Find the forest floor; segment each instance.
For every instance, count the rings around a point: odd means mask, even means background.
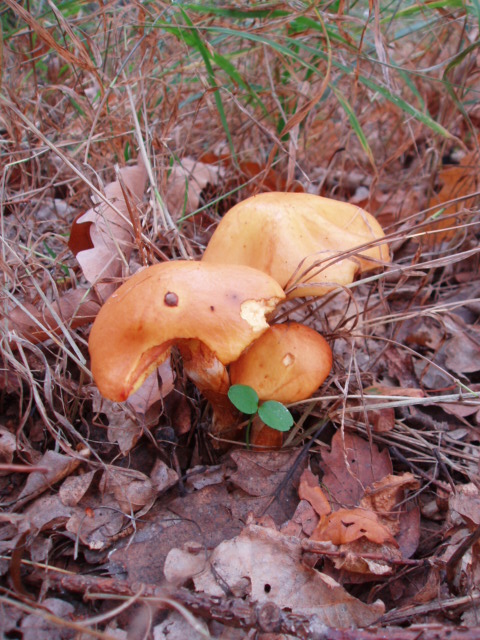
[[[480,638],[480,255],[479,242],[480,10],[478,2],[450,0],[423,3],[333,2],[111,2],[6,0],[0,11],[0,191],[2,284],[0,332],[0,634],[5,638],[193,639],[417,639]],[[140,268],[178,260],[200,260],[217,224],[232,206],[262,192],[301,192],[349,203],[372,214],[383,228],[389,251],[363,274],[357,252],[318,255],[319,271],[328,263],[353,265],[355,281],[303,299],[294,291],[268,322],[300,321],[323,335],[333,351],[333,367],[325,382],[311,397],[288,405],[295,423],[288,432],[246,433],[247,418],[234,432],[215,427],[211,405],[187,375],[188,369],[177,349],[125,403],[103,398],[92,375],[88,339],[92,324],[108,296]],[[138,301],[149,309],[154,299]]]

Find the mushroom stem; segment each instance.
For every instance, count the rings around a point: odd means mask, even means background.
[[[211,433],[217,436],[225,436],[227,432],[234,431],[228,437],[236,435],[237,427],[240,420],[240,413],[230,401],[227,394],[230,386],[230,378],[226,368],[206,345],[198,340],[183,340],[178,342],[178,347],[183,360],[184,372],[191,379],[202,394],[211,404],[213,412],[213,417]]]

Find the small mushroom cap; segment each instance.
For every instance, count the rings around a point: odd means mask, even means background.
[[[277,282],[266,274],[249,267],[233,265],[220,265],[181,260],[162,263],[144,269],[127,280],[106,302],[95,319],[89,338],[92,375],[102,395],[114,401],[124,401],[169,354],[171,346],[179,340],[197,339],[204,343],[224,365],[236,359],[249,344],[268,328],[265,318],[285,296]]]
[[[232,384],[242,384],[250,386],[255,390],[261,400],[276,400],[283,403],[295,402],[309,398],[324,381],[330,372],[332,365],[332,352],[326,340],[317,332],[309,327],[296,323],[272,325],[265,333],[264,333],[234,362],[230,366],[230,378]]]
[[[371,214],[354,205],[310,194],[270,192],[254,196],[236,205],[225,214],[209,242],[202,260],[212,262],[249,265],[270,274],[284,289],[294,284],[299,284],[289,297],[323,295],[337,286],[351,283],[358,272],[374,269],[389,261],[390,256],[387,244],[362,245],[385,237],[383,231]],[[356,253],[331,263],[333,258],[359,247]],[[324,266],[325,261],[332,264]]]

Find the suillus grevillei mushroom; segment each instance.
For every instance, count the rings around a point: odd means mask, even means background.
[[[274,400],[286,404],[308,399],[326,379],[332,368],[332,352],[326,340],[316,331],[308,326],[293,322],[273,325],[248,347],[240,357],[230,365],[230,378],[232,384],[241,384],[251,386],[257,393],[260,400]]]
[[[285,297],[280,285],[266,273],[241,265],[218,265],[193,261],[179,261],[161,263],[148,267],[129,278],[105,303],[94,321],[89,339],[92,374],[101,394],[116,402],[124,401],[139,387],[152,371],[170,355],[171,347],[176,344],[185,356],[187,372],[212,401],[215,394],[226,394],[228,390],[228,376],[224,366],[238,358],[245,349],[269,327],[266,317]]]
[[[389,261],[390,256],[387,244],[380,241],[384,236],[383,230],[373,216],[357,206],[311,194],[270,192],[257,195],[240,202],[225,214],[208,243],[202,261],[210,263],[242,264],[252,266],[272,276],[286,290],[288,298],[322,295],[339,286],[350,284],[358,273],[377,268]]]
[[[232,384],[248,385],[256,391],[261,401],[272,400],[287,404],[304,400],[310,397],[326,379],[332,369],[332,352],[326,340],[316,331],[308,326],[293,322],[270,326],[257,340],[250,345],[238,359],[230,365],[230,378]],[[255,445],[280,446],[282,441],[282,434],[262,424],[257,416],[253,423],[251,443]]]

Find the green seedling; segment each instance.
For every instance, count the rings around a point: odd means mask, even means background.
[[[261,420],[269,427],[282,432],[286,432],[293,426],[294,422],[292,415],[288,409],[281,403],[273,400],[269,400],[259,404],[259,399],[258,395],[254,389],[247,385],[238,384],[231,386],[228,392],[228,396],[233,405],[241,412],[250,416],[246,432],[246,442],[248,447],[250,440],[250,431],[254,416],[258,413]]]

